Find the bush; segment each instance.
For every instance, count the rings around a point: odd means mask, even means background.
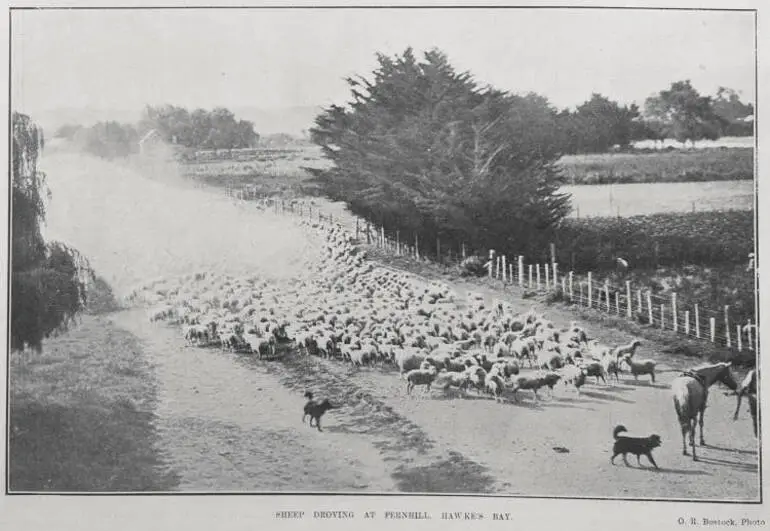
[[[488,271],[485,265],[486,262],[479,256],[470,256],[461,262],[460,267],[460,273],[462,277],[474,276],[477,277],[482,277],[488,274]]]

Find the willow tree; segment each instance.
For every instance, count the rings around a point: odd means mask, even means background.
[[[12,349],[22,350],[29,348],[39,351],[42,346],[42,341],[53,333],[67,328],[86,303],[86,287],[93,274],[86,260],[75,250],[59,242],[45,243],[40,226],[45,220],[45,198],[50,196],[45,184],[45,176],[38,168],[38,160],[44,146],[43,130],[33,123],[28,116],[14,112],[12,118],[12,240],[11,325],[10,332]]]

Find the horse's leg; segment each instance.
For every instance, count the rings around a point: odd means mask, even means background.
[[[704,420],[705,408],[706,410],[705,403],[704,405],[699,412],[699,416],[700,438],[700,444],[701,446],[705,446],[705,442],[703,432]]]
[[[690,420],[690,442],[692,450],[692,455],[693,461],[697,461],[696,451],[695,446],[695,434],[696,428],[697,414],[696,417]]]
[[[750,409],[755,437],[757,437],[757,432],[758,428],[757,423],[757,398],[752,395],[748,395]]]

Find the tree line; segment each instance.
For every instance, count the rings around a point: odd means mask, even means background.
[[[569,196],[557,192],[566,179],[556,162],[565,153],[605,152],[614,145],[627,145],[637,139],[674,137],[683,142],[717,136],[733,123],[754,112],[752,106],[743,104],[735,93],[724,88],[715,99],[700,95],[688,81],[672,83],[671,87],[647,99],[643,111],[634,105],[622,106],[597,93],[573,111],[556,109],[545,97],[533,93],[517,95],[477,83],[470,72],[456,72],[443,52],[433,49],[418,59],[411,48],[392,57],[377,54],[377,68],[369,75],[346,78],[351,97],[344,105],[332,105],[317,116],[310,137],[335,165],[329,170],[308,169],[324,192],[333,199],[346,202],[352,212],[400,233],[405,240],[416,234],[423,241],[435,242],[436,238],[457,249],[461,242],[472,242],[476,249],[495,248],[510,255],[539,253],[545,241],[551,241],[570,209]]]
[[[172,105],[146,106],[138,124],[129,124],[112,121],[99,122],[89,127],[69,124],[62,126],[56,131],[55,136],[72,140],[82,151],[107,159],[129,156],[139,152],[139,140],[151,130],[157,131],[162,139],[167,144],[189,149],[231,149],[255,147],[259,139],[252,122],[237,119],[233,113],[225,108],[219,107],[212,110],[198,109],[191,112],[182,107]]]

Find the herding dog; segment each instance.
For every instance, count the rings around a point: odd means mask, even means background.
[[[313,420],[315,419],[318,431],[322,431],[320,423],[321,418],[327,410],[334,409],[338,406],[333,406],[327,398],[320,402],[313,401],[313,394],[308,391],[304,395],[308,400],[304,407],[304,413],[302,419],[303,424],[307,416],[310,416],[310,421],[309,423],[312,428],[313,424]]]
[[[661,446],[662,442],[660,436],[656,434],[651,435],[648,437],[631,437],[618,435],[622,432],[627,432],[627,430],[623,425],[619,425],[614,428],[613,435],[615,442],[613,448],[613,455],[610,462],[614,464],[614,458],[621,454],[626,465],[630,466],[626,458],[626,454],[630,453],[636,455],[638,464],[641,467],[640,455],[645,455],[655,468],[659,468],[653,458],[652,453],[653,449]]]

